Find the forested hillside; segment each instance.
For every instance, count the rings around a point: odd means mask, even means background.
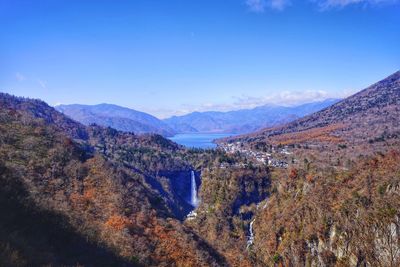
[[[255,133],[235,138],[231,138],[231,141],[238,140],[242,140],[248,143],[265,142],[272,143],[276,145],[281,144],[285,145],[290,144],[312,144],[317,145],[327,143],[347,143],[350,145],[363,145],[367,142],[371,143],[387,141],[398,138],[400,131],[399,121],[400,111],[400,70],[386,78],[357,93],[323,110],[281,126],[271,128],[267,128]]]
[[[217,170],[220,164],[244,161],[241,157],[228,157],[220,151],[187,150],[158,135],[136,135],[98,126],[87,127],[71,120],[41,101],[14,97],[6,94],[0,94],[1,111],[0,162],[2,187],[1,195],[3,219],[0,223],[1,238],[0,245],[3,249],[1,256],[2,264],[14,266],[50,265],[119,266],[144,265],[149,266],[227,266],[239,261],[248,261],[246,247],[236,243],[239,236],[224,236],[224,244],[235,247],[233,254],[211,244],[199,229],[204,226],[186,225],[181,221],[192,208],[187,201],[187,189],[190,185],[190,171],[203,172],[207,170]],[[253,187],[248,167],[242,166],[244,173],[234,171],[224,176],[234,184],[225,189],[228,195],[234,196],[243,190],[243,194]],[[231,197],[219,199],[217,203],[234,209],[264,196],[268,185],[264,182],[257,199],[247,200],[246,195],[234,201]],[[264,179],[268,179],[268,169],[258,171]],[[206,184],[201,186],[202,190],[219,190]],[[231,213],[218,217],[219,220],[231,219]],[[239,229],[241,241],[245,234],[246,226]],[[220,178],[210,176],[207,181],[214,181]],[[248,180],[245,188],[241,187],[242,181]],[[32,218],[35,223],[30,223],[26,218]]]
[[[85,126],[67,117],[41,101],[0,94],[0,265],[11,266],[312,266],[398,266],[400,262],[400,161],[398,132],[399,72],[384,80],[329,108],[288,125],[267,130],[257,134],[222,140],[227,145],[214,150],[187,149],[159,135],[137,135],[95,125]],[[193,186],[193,179],[199,202],[198,206],[190,202]],[[277,159],[288,161],[283,164],[275,164]]]
[[[252,249],[260,265],[308,266],[400,266],[400,241],[399,237],[400,221],[400,153],[394,151],[384,155],[378,155],[362,159],[347,171],[341,171],[330,168],[319,168],[312,163],[285,171],[275,173],[272,184],[271,195],[264,208],[258,212],[254,223],[255,239]]]
[[[273,157],[286,158],[287,168],[273,168],[271,175],[271,184],[269,198],[256,210],[254,224],[254,242],[250,249],[256,265],[267,266],[400,266],[400,158],[399,154],[400,106],[400,71],[360,92],[324,110],[280,127],[270,128],[254,134],[221,140],[222,144],[230,144],[256,152],[268,153]]]

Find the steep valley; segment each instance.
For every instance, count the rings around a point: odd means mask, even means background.
[[[284,125],[265,129],[255,133],[218,140],[218,149],[188,149],[156,134],[135,134],[95,125],[86,126],[67,117],[42,101],[0,94],[0,266],[341,266],[400,266],[400,173],[399,120],[400,74],[398,72],[352,96],[318,112]]]
[[[249,167],[228,171],[220,182],[217,175],[221,162],[242,162],[243,158],[227,155],[221,151],[188,150],[158,135],[136,135],[98,126],[84,126],[66,117],[41,101],[14,97],[6,94],[0,94],[1,115],[0,158],[1,174],[2,190],[3,216],[10,211],[14,216],[0,222],[0,231],[7,234],[1,235],[0,246],[4,249],[1,255],[1,264],[10,266],[55,265],[73,266],[79,264],[86,266],[134,266],[138,265],[153,266],[232,266],[243,263],[250,264],[246,249],[245,230],[241,218],[236,218],[239,207],[258,200],[266,191],[269,184],[251,180],[255,168]],[[205,217],[207,224],[198,223],[203,214],[188,223],[182,221],[192,208],[188,201],[192,169],[196,171],[198,182],[201,173],[200,206],[211,214]],[[215,227],[215,232],[220,230],[214,219],[227,222],[224,227],[224,237],[204,236],[204,227]],[[268,169],[257,170],[260,179],[269,179]],[[25,216],[35,218],[35,224],[31,225],[25,220]],[[224,197],[208,193],[207,190],[216,191],[220,190]],[[71,247],[80,240],[87,240],[75,249]],[[24,209],[19,213],[14,213],[13,209],[23,205]],[[236,228],[237,234],[230,235],[228,229]],[[71,241],[64,241],[64,237],[71,234]],[[7,200],[9,195],[15,195],[15,200]],[[20,232],[21,227],[27,229],[25,234]],[[224,246],[216,247],[222,239]],[[60,233],[53,237],[52,231]],[[15,220],[19,224],[9,224]]]

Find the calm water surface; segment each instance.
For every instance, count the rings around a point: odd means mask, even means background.
[[[203,149],[214,148],[217,146],[212,141],[216,139],[221,138],[232,136],[236,135],[235,134],[223,133],[190,133],[188,134],[178,134],[172,137],[170,137],[170,140],[190,148],[201,148]]]

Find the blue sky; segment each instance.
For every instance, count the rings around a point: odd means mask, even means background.
[[[17,95],[40,98],[52,105],[75,103],[92,104],[108,102],[137,109],[162,117],[198,110],[227,110],[251,107],[268,103],[291,105],[331,97],[343,97],[363,88],[400,69],[400,0],[308,0],[198,0],[74,1],[48,0],[36,1],[0,0],[0,90]]]

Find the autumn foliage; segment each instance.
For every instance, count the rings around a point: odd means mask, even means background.
[[[130,225],[130,220],[129,222],[128,218],[117,215],[113,215],[106,221],[105,225],[115,230],[120,231],[126,228]]]
[[[343,142],[343,138],[334,134],[334,132],[343,129],[346,125],[339,123],[337,124],[332,124],[328,126],[314,128],[302,131],[290,133],[286,133],[275,136],[270,137],[269,139],[272,143],[276,145],[280,144],[283,145],[300,144],[308,142],[312,142],[338,143]]]
[[[376,266],[400,266],[400,243],[395,229],[399,229],[400,203],[399,193],[400,177],[400,156],[398,152],[393,151],[383,155],[374,156],[361,161],[348,171],[334,171],[328,168],[322,169],[312,166],[308,171],[303,169],[277,172],[272,187],[276,189],[268,201],[268,209],[262,210],[256,220],[255,229],[257,233],[255,243],[257,254],[266,265],[280,262],[285,266],[306,266],[310,264],[323,264],[327,266],[352,266],[352,264]],[[287,175],[291,177],[298,176],[296,180],[283,178]]]

